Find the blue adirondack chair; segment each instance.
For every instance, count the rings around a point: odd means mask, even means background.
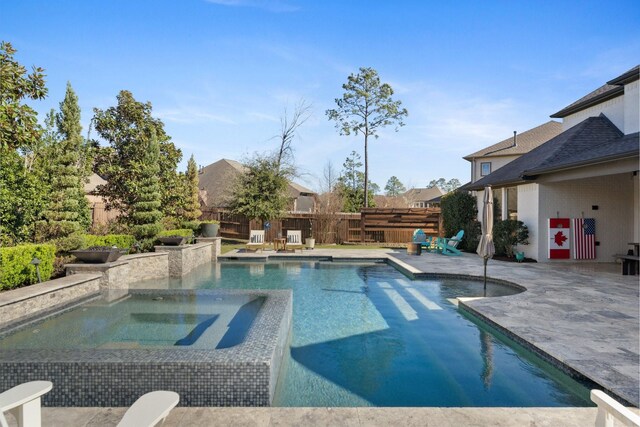
[[[432,237],[428,236],[426,236],[426,235],[422,229],[416,229],[413,234],[413,242],[416,243],[421,243],[421,246],[424,250],[429,251],[431,250],[432,241]]]
[[[461,251],[457,249],[458,244],[462,239],[464,235],[464,230],[460,230],[454,237],[448,238],[438,238],[436,245],[439,252],[444,255],[452,255],[456,256],[461,255]]]

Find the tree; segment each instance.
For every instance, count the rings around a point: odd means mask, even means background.
[[[368,138],[372,136],[378,138],[378,130],[390,125],[395,125],[395,131],[404,124],[402,119],[408,115],[407,109],[401,107],[401,102],[392,100],[393,90],[389,84],[385,83],[381,84],[377,71],[372,68],[361,67],[358,74],[349,76],[347,83],[342,86],[345,91],[341,98],[336,98],[337,109],[330,109],[325,112],[330,120],[334,120],[341,135],[347,135],[360,133],[364,135],[364,207],[369,207],[368,186],[369,182],[368,163]]]
[[[149,137],[140,139],[141,156],[131,162],[132,172],[136,172],[137,177],[135,197],[130,203],[130,213],[129,222],[132,227],[132,231],[135,237],[140,240],[149,240],[156,236],[161,229],[159,222],[163,215],[160,210],[161,204],[160,182],[159,178],[160,168],[159,162],[160,148],[155,135],[155,130],[151,127]]]
[[[200,209],[199,192],[199,179],[197,166],[193,154],[188,161],[187,170],[185,177],[186,185],[186,194],[187,196],[183,216],[185,220],[192,221],[199,219],[202,213]]]
[[[346,160],[343,166],[343,171],[338,181],[337,189],[343,201],[343,212],[359,212],[365,206],[364,187],[364,174],[360,169],[362,165],[359,154],[353,150],[351,154]],[[374,207],[373,193],[369,193],[368,196],[369,199],[367,204]]]
[[[0,245],[12,245],[32,241],[35,233],[35,226],[46,206],[46,195],[48,191],[48,186],[39,170],[32,172],[26,171],[24,159],[16,150],[0,147]]]
[[[46,197],[48,187],[41,170],[32,170],[35,157],[34,152],[39,145],[42,130],[37,121],[37,113],[27,105],[23,103],[25,99],[39,100],[46,97],[47,91],[45,85],[43,69],[34,66],[31,74],[27,74],[26,68],[14,59],[16,51],[9,42],[0,42],[0,244],[16,244],[34,239],[35,223],[39,220],[46,205]]]
[[[277,155],[256,155],[244,162],[245,172],[239,176],[234,188],[230,206],[233,213],[246,216],[251,219],[258,219],[264,221],[281,217],[285,210],[288,202],[287,188],[288,184],[288,177],[285,172],[279,170]]]
[[[39,67],[33,67],[32,73],[27,75],[26,68],[14,59],[16,51],[9,42],[2,41],[0,47],[0,148],[10,150],[27,148],[37,144],[40,137],[41,129],[37,122],[37,113],[27,105],[22,103],[25,98],[36,100],[44,99],[47,94],[44,78],[44,70]]]
[[[107,183],[97,187],[98,194],[105,198],[107,208],[121,210],[121,221],[134,227],[137,239],[150,238],[158,228],[158,221],[162,216],[162,212],[158,210],[162,202],[160,187],[163,167],[167,168],[167,164],[162,162],[160,140],[168,141],[168,137],[164,131],[162,122],[151,115],[151,104],[138,102],[129,91],[123,90],[117,96],[117,106],[106,110],[94,109],[94,117],[95,129],[102,138],[108,142],[108,147],[100,148],[96,159],[98,172],[106,179]]]
[[[427,186],[427,188],[432,188],[436,187],[439,188],[446,193],[448,193],[460,187],[461,185],[460,181],[454,178],[448,181],[445,180],[445,178],[440,178],[436,180],[431,180]]]
[[[392,176],[388,181],[385,187],[385,192],[386,196],[395,197],[406,192],[406,189],[400,180],[396,176]]]
[[[311,105],[307,104],[305,100],[303,99],[298,102],[294,108],[293,114],[290,118],[285,107],[283,116],[280,119],[281,128],[278,137],[280,143],[276,159],[278,169],[280,169],[283,163],[287,163],[292,164],[293,150],[291,146],[297,130],[311,117]]]
[[[84,141],[81,135],[80,110],[77,96],[68,82],[64,100],[60,104],[60,112],[55,116],[60,140],[49,145],[49,161],[51,165],[51,190],[48,209],[43,213],[47,223],[46,237],[51,238],[66,237],[75,232],[88,229],[90,222],[90,215],[88,203],[84,193],[85,169],[81,164],[81,155],[84,151]]]
[[[465,233],[460,248],[471,251],[475,251],[478,243],[478,239],[480,232],[480,226],[477,220],[477,202],[475,197],[466,192],[458,191],[454,191],[444,195],[441,199],[441,209],[445,236],[450,236],[455,235],[461,228]]]

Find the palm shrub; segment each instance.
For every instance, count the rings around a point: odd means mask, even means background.
[[[514,249],[517,244],[528,244],[528,227],[521,221],[508,219],[500,221],[495,224],[494,223],[493,234],[494,243],[497,255],[512,257],[514,256]]]

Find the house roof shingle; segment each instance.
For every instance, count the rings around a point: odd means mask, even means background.
[[[420,201],[428,202],[440,197],[445,194],[440,188],[436,187],[431,187],[429,188],[415,188],[411,189],[404,193],[404,197],[408,200],[413,202]]]
[[[489,175],[473,183],[466,184],[460,189],[467,190],[479,190],[487,186],[502,186],[526,182],[539,174],[548,173],[562,169],[583,166],[621,158],[637,156],[639,144],[638,133],[631,134],[626,136],[603,114],[597,117],[590,117],[526,154],[498,169]]]
[[[624,85],[639,79],[640,65],[633,68],[586,95],[563,109],[551,115],[552,118],[563,118],[597,104],[624,94]]]
[[[203,168],[199,174],[199,182],[200,194],[203,200],[208,207],[225,207],[229,205],[229,201],[232,194],[233,184],[234,179],[240,174],[244,172],[244,167],[241,163],[234,160],[226,159],[222,159]],[[289,181],[288,192],[292,198],[296,198],[302,195],[312,195],[316,193],[299,184]]]
[[[482,157],[505,156],[523,154],[528,152],[552,138],[556,136],[562,132],[562,123],[551,120],[550,121],[521,133],[516,135],[516,146],[513,145],[513,137],[511,137],[464,157],[463,158],[471,162],[473,158]]]

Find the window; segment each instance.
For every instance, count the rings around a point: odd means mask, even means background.
[[[506,189],[507,202],[506,202],[508,218],[513,220],[517,220],[517,203],[518,197],[517,187],[510,187]]]
[[[490,174],[491,172],[491,162],[482,162],[481,165],[481,176],[485,176]]]

